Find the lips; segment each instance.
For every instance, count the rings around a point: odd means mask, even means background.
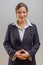
[[[25,17],[20,17],[22,19]]]

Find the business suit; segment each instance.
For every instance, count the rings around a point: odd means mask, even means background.
[[[28,28],[26,28],[22,42],[21,41],[19,36],[18,29],[15,25],[10,24],[8,27],[8,28],[5,39],[4,43],[3,43],[6,50],[9,56],[9,60],[8,65],[28,65],[26,64],[31,65],[36,65],[35,56],[36,53],[40,45],[38,34],[37,30],[36,25],[32,24],[32,28],[30,25]],[[12,60],[13,57],[16,51],[21,50],[19,49],[24,49],[28,51],[30,54],[32,58],[32,61],[28,60],[29,59],[25,60],[21,60],[17,58],[13,61]]]

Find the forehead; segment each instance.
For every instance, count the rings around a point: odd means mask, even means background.
[[[26,8],[24,7],[20,7],[20,8],[16,10],[18,11],[26,11]]]

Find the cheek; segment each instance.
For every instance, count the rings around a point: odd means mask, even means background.
[[[24,17],[27,17],[27,14],[25,14]]]
[[[23,15],[27,17],[28,15],[28,13],[26,13]]]

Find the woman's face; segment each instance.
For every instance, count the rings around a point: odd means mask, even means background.
[[[17,9],[16,15],[19,22],[20,21],[25,21],[28,15],[28,13],[25,7],[19,7],[21,8]]]

